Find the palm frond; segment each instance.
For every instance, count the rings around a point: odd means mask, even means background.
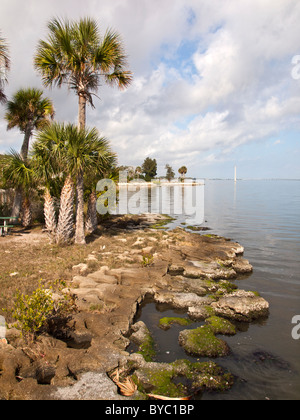
[[[30,161],[23,159],[19,153],[12,149],[8,155],[6,164],[3,170],[3,177],[8,185],[12,186],[14,188],[22,187],[26,191],[33,187],[35,183],[35,176],[34,171],[31,165]]]
[[[3,91],[4,87],[4,86],[7,82],[7,73],[10,69],[10,60],[8,46],[6,42],[3,38],[0,38],[0,103],[5,103],[7,100],[6,96]]]
[[[11,101],[8,101],[6,105],[6,111],[5,118],[8,124],[6,128],[11,129],[17,127],[19,128],[21,132],[25,133],[29,123],[32,125],[33,129],[38,129],[48,124],[54,117],[55,112],[52,101],[48,98],[44,98],[42,89],[28,88],[26,89],[21,89],[15,93]]]
[[[119,369],[116,369],[116,370],[111,376],[112,381],[117,385],[120,390],[121,394],[126,397],[130,397],[134,395],[138,388],[136,384],[134,382],[131,377],[127,377],[122,379],[120,377],[120,373],[121,373]]]
[[[92,94],[97,92],[103,76],[107,83],[116,85],[122,89],[128,86],[132,80],[132,73],[126,70],[128,64],[121,37],[118,33],[110,29],[106,31],[105,35],[102,40],[100,35],[100,31],[97,23],[94,19],[84,18],[77,21],[65,21],[55,18],[50,21],[48,25],[49,33],[47,41],[39,41],[37,51],[34,60],[34,65],[36,69],[41,75],[45,86],[50,87],[56,86],[61,87],[64,83],[79,95],[83,95],[90,104],[93,105]]]
[[[149,398],[152,398],[157,400],[168,401],[179,401],[183,400],[184,401],[188,401],[192,399],[191,395],[190,397],[174,398],[167,397],[153,394],[147,394]]]

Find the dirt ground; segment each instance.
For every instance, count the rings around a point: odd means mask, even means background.
[[[112,268],[118,268],[124,265],[124,260],[114,257],[124,251],[124,244],[130,248],[137,242],[134,248],[140,248],[137,241],[139,236],[134,228],[141,221],[136,218],[121,217],[104,222],[98,229],[96,233],[88,237],[86,246],[60,246],[51,244],[47,235],[43,230],[43,225],[37,225],[28,230],[17,227],[6,237],[0,237],[0,252],[1,256],[0,271],[0,315],[4,315],[3,308],[11,308],[16,290],[30,295],[40,284],[47,285],[57,281],[71,281],[74,274],[71,268],[86,261],[90,272],[97,271],[104,263]],[[130,265],[134,263],[135,259],[128,259],[127,263]],[[88,256],[92,254],[96,256],[91,260],[87,261]],[[153,233],[159,238],[161,233],[157,230]],[[148,225],[158,222],[150,219]]]

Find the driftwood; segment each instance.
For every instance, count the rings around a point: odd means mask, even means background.
[[[171,398],[163,396],[156,395],[152,394],[147,394],[148,397],[159,400],[174,401],[181,401],[179,400],[188,401],[192,399],[192,397],[191,396],[187,397],[177,398]]]

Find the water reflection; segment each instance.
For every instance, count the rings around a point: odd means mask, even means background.
[[[245,256],[255,268],[252,276],[238,283],[240,289],[258,291],[270,304],[270,316],[263,326],[255,323],[235,337],[227,339],[233,351],[231,356],[222,361],[222,365],[239,378],[235,387],[224,395],[206,395],[205,399],[299,399],[300,391],[300,341],[292,338],[292,318],[300,313],[300,266],[299,262],[300,248],[300,181],[238,181],[235,185],[234,181],[207,181],[205,187],[175,186],[146,188],[147,194],[140,199],[147,202],[147,212],[175,214],[176,218],[171,227],[175,227],[186,221],[189,225],[203,223],[202,218],[198,221],[184,212],[176,216],[176,209],[185,209],[185,203],[193,190],[203,194],[203,202],[205,206],[205,226],[209,226],[215,234],[230,238],[242,244],[246,251]],[[267,356],[257,358],[257,356],[262,354]]]
[[[200,225],[204,223],[204,199],[205,185],[200,185],[194,186],[187,184],[164,185],[158,186],[152,184],[136,183],[125,185],[120,185],[118,214],[143,214],[147,213],[158,214],[165,214],[187,221],[191,224],[195,224]]]

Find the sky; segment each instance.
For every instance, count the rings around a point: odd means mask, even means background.
[[[33,68],[33,58],[39,40],[47,37],[47,22],[54,17],[73,19],[89,16],[97,20],[103,35],[109,27],[120,33],[128,56],[129,69],[135,74],[132,85],[125,91],[102,85],[94,102],[96,109],[87,109],[87,123],[89,127],[97,127],[101,134],[109,139],[113,149],[118,155],[120,165],[139,166],[146,157],[157,158],[160,176],[165,174],[165,165],[170,164],[176,172],[183,165],[187,166],[189,176],[200,178],[233,178],[236,165],[239,178],[283,178],[300,179],[300,38],[299,34],[300,12],[300,0],[84,0],[0,0],[0,30],[10,47],[11,67],[5,92],[9,99],[20,88],[32,87],[41,88],[54,103],[57,121],[77,122],[78,108],[76,95],[65,86],[49,90],[43,86],[40,77]],[[4,118],[5,107],[0,104],[0,154],[21,147],[23,136],[17,129],[7,131]]]

